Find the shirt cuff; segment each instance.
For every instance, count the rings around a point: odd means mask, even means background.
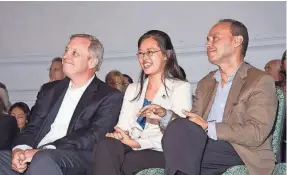
[[[13,150],[18,148],[19,149],[23,150],[24,151],[28,149],[34,149],[30,146],[26,145],[19,145],[15,146],[12,150],[13,152]]]
[[[216,121],[211,121],[213,122],[208,122],[208,130],[207,134],[209,137],[210,138],[214,140],[217,140],[216,127],[215,125]]]
[[[53,145],[46,145],[45,147],[44,145],[42,149],[55,149],[57,148]]]
[[[159,122],[160,127],[165,128],[166,128],[169,122],[170,121],[173,114],[173,112],[169,110],[166,110],[166,114]]]

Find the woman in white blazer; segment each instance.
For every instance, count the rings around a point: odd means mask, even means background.
[[[142,68],[139,83],[134,83],[129,85],[125,93],[124,99],[118,123],[113,133],[107,133],[107,138],[98,144],[95,153],[94,175],[121,175],[119,174],[131,175],[143,169],[150,168],[164,168],[165,164],[164,156],[162,152],[161,140],[163,135],[160,129],[158,120],[148,118],[141,116],[137,116],[138,112],[145,106],[149,104],[157,104],[165,108],[173,111],[179,115],[185,117],[181,110],[191,110],[191,85],[184,79],[177,61],[175,52],[169,36],[164,32],[156,30],[152,30],[142,35],[138,42],[138,52],[137,54],[139,62]]]

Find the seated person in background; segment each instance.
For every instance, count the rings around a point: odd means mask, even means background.
[[[85,34],[77,34],[72,35],[63,55],[63,68],[64,72],[67,77],[62,81],[56,81],[44,84],[38,94],[35,106],[32,115],[34,119],[21,131],[13,143],[13,151],[0,151],[0,175],[17,175],[22,173],[36,175],[61,175],[65,174],[70,175],[83,175],[92,173],[92,162],[93,158],[92,154],[95,144],[105,137],[105,133],[112,132],[114,127],[117,123],[123,96],[120,92],[110,87],[105,83],[98,79],[95,74],[99,69],[102,62],[104,49],[100,41],[93,36]],[[28,168],[28,161],[30,163]]]
[[[18,127],[21,130],[25,127],[29,120],[30,112],[29,106],[26,103],[22,102],[18,102],[16,103],[15,103],[10,107],[9,114],[10,115],[15,117],[17,121]]]
[[[244,59],[248,45],[249,38],[247,29],[241,22],[230,19],[223,19],[213,26],[209,32],[207,38],[206,46],[208,59],[210,63],[217,65],[219,69],[211,72],[198,82],[191,113],[185,110],[186,119],[177,119],[172,121],[165,130],[162,141],[164,154],[166,162],[165,175],[220,175],[232,166],[245,164],[248,170],[250,175],[271,175],[275,165],[275,157],[271,147],[271,132],[276,117],[277,99],[275,86],[273,78],[262,71],[244,62]],[[165,114],[166,109],[160,108],[158,114]],[[170,117],[169,112],[164,118]]]
[[[7,114],[8,114],[9,108],[10,110],[11,103],[9,99],[8,91],[6,85],[0,82],[0,114],[4,113]]]
[[[134,83],[129,85],[125,93],[124,100],[120,115],[118,124],[115,128],[115,132],[106,134],[107,138],[99,143],[96,148],[95,154],[94,171],[94,175],[117,175],[119,174],[132,175],[141,170],[148,168],[164,168],[165,164],[164,156],[162,152],[161,139],[163,135],[160,129],[158,119],[149,119],[137,115],[143,106],[150,104],[157,104],[173,111],[184,118],[182,110],[191,110],[191,85],[185,81],[180,72],[180,70],[172,43],[168,35],[162,31],[152,30],[140,37],[138,44],[138,59],[142,69],[139,83]]]
[[[110,86],[117,89],[122,92],[124,92],[125,88],[124,84],[124,80],[123,76],[120,72],[116,70],[113,70],[111,71],[107,74],[105,78],[105,82]]]
[[[273,77],[273,78],[275,82],[279,81],[279,76],[278,74],[280,70],[281,60],[277,59],[273,60],[272,60],[267,63],[264,68],[266,73]]]
[[[63,68],[62,59],[61,57],[57,57],[53,59],[50,66],[49,71],[49,82],[55,81],[57,80],[61,80],[65,78],[65,73],[64,75]]]
[[[132,78],[128,75],[127,74],[123,74],[124,80],[125,90],[128,86],[128,85],[133,83],[133,82]]]

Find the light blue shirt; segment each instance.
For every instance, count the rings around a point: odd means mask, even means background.
[[[223,87],[222,86],[222,79],[219,69],[214,75],[214,77],[218,83],[218,86],[216,91],[216,95],[209,114],[207,119],[208,125],[208,130],[207,135],[212,139],[217,140],[216,128],[215,124],[217,123],[221,123],[223,119],[223,116],[227,99],[229,94],[230,89],[232,85],[233,80],[240,65],[239,65],[235,72],[229,77],[228,77],[227,81]]]

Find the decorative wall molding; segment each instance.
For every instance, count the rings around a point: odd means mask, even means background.
[[[30,55],[8,56],[0,56],[0,66],[4,66],[12,64],[14,65],[17,64],[46,64],[50,63],[51,60],[56,54],[52,55]],[[286,36],[274,36],[276,37],[257,38],[251,39],[249,42],[249,46],[248,51],[250,51],[260,49],[265,49],[277,47],[286,47]],[[189,55],[187,56],[204,55],[206,54],[204,46],[187,46],[183,47],[175,47],[176,52],[179,57]],[[105,61],[114,61],[114,59],[119,59],[123,60],[130,59],[135,59],[136,57],[136,51],[122,52],[113,51],[112,53],[111,51],[106,53],[104,57]]]

